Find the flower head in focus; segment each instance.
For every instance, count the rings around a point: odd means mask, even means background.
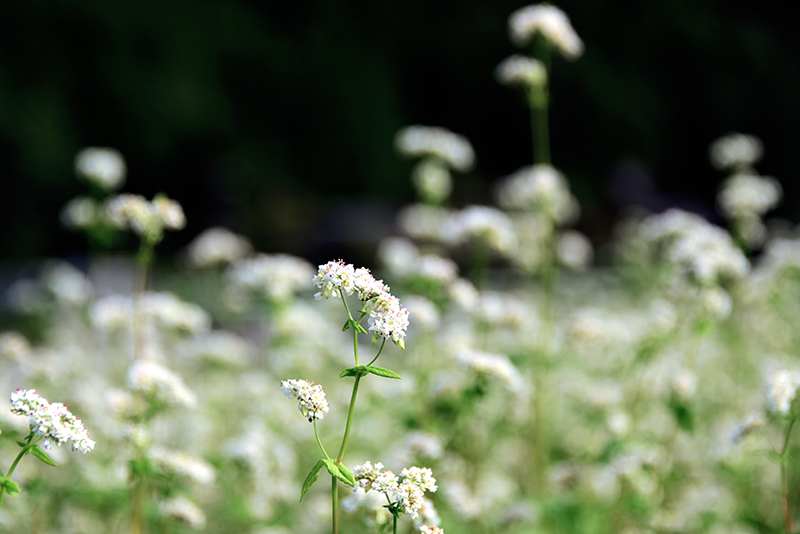
[[[374,491],[384,494],[389,500],[390,504],[389,508],[401,511],[411,520],[417,520],[424,503],[426,491],[436,492],[438,487],[430,469],[416,467],[404,468],[399,476],[389,471],[381,471],[384,465],[379,462],[372,466],[369,461],[362,465],[356,466],[353,471],[356,481],[356,486],[353,490],[360,488],[367,491]]]
[[[298,408],[303,415],[310,423],[318,419],[323,419],[325,414],[329,409],[329,405],[326,399],[322,386],[310,381],[300,379],[296,380],[291,379],[280,382],[284,394],[287,398],[299,400]]]
[[[93,450],[95,443],[90,437],[83,423],[67,409],[66,405],[59,403],[50,403],[44,398],[37,394],[34,389],[28,390],[18,389],[11,394],[11,413],[28,417],[31,432],[43,438],[42,443],[46,449],[51,448],[53,443],[59,446],[67,441],[71,442],[72,450],[85,453]]]
[[[562,10],[552,5],[542,4],[535,4],[518,9],[509,16],[508,24],[510,37],[513,43],[521,47],[526,46],[537,34],[541,35],[568,60],[576,60],[583,54],[584,45],[572,26],[568,17]]]

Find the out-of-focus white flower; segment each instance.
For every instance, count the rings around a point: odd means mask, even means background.
[[[452,177],[448,168],[442,161],[437,158],[425,158],[416,165],[412,172],[412,182],[416,188],[421,198],[430,203],[437,204],[441,203],[449,197],[452,191],[453,183]]]
[[[127,379],[127,386],[131,391],[142,395],[158,403],[167,406],[178,406],[193,408],[196,404],[196,397],[192,391],[188,389],[180,375],[155,362],[146,360],[136,360],[128,370]]]
[[[419,431],[408,434],[403,441],[403,446],[412,457],[437,460],[442,456],[443,450],[442,442],[438,436],[428,433]]]
[[[76,173],[78,177],[95,184],[106,191],[113,191],[119,189],[125,181],[127,169],[124,159],[121,153],[115,149],[111,148],[88,147],[81,150],[76,156],[74,164]]]
[[[402,208],[398,215],[398,222],[401,229],[408,235],[413,238],[423,240],[441,241],[444,239],[442,235],[442,227],[446,219],[451,215],[452,211],[448,209],[440,207],[421,204],[412,204]]]
[[[583,234],[573,230],[563,232],[559,235],[557,243],[557,252],[560,263],[566,267],[575,270],[584,270],[591,264],[594,252],[590,240]]]
[[[206,524],[206,517],[203,511],[199,507],[189,500],[183,497],[175,497],[161,503],[159,507],[161,515],[164,517],[171,518],[183,523],[196,530],[202,530]]]
[[[163,229],[177,230],[182,229],[186,223],[185,215],[179,203],[162,195],[156,195],[152,202],[139,195],[129,194],[122,194],[109,198],[104,207],[104,214],[111,225],[121,230],[130,230],[154,243],[159,242],[163,237]]]
[[[212,465],[201,459],[181,451],[167,449],[159,446],[154,445],[150,449],[148,453],[149,458],[156,469],[164,474],[178,477],[196,484],[203,485],[211,484],[215,479],[215,471]]]
[[[418,511],[418,516],[414,521],[415,528],[419,528],[422,533],[443,534],[444,531],[437,526],[441,524],[441,519],[432,501],[426,497],[423,497],[421,506]]]
[[[393,517],[385,507],[386,503],[386,499],[383,494],[373,491],[365,491],[363,487],[356,487],[349,497],[341,501],[342,509],[347,513],[354,513],[360,509],[365,509],[367,512],[366,524],[371,527],[388,523]]]
[[[458,278],[448,285],[448,295],[456,304],[465,310],[472,310],[477,307],[480,301],[480,294],[473,284],[469,280],[462,278]]]
[[[425,331],[437,331],[441,321],[440,315],[434,304],[428,298],[421,296],[413,295],[404,297],[404,303],[410,314],[414,316],[415,320],[415,325],[419,325]]]
[[[87,277],[80,271],[68,263],[60,261],[52,261],[46,266],[43,273],[43,281],[45,286],[63,303],[71,305],[81,305],[87,302],[91,297],[93,292],[93,288]]]
[[[324,414],[328,412],[329,408],[322,386],[306,380],[295,380],[291,379],[280,382],[284,394],[287,398],[299,400],[298,408],[302,415],[307,418],[310,423],[318,419],[320,420],[324,418]]]
[[[84,229],[93,225],[97,219],[99,207],[97,201],[90,197],[79,196],[70,200],[62,209],[60,213],[61,222],[68,228],[79,229]]]
[[[247,259],[233,263],[227,273],[227,277],[234,285],[261,292],[273,300],[286,300],[299,290],[306,287],[309,279],[314,277],[314,270],[312,265],[304,259],[286,254],[263,254],[259,253]]]
[[[412,241],[404,238],[396,237],[392,237],[382,240],[378,248],[378,259],[389,271],[392,274],[399,277],[404,277],[410,273],[415,262],[419,255],[419,251]]]
[[[739,169],[751,166],[759,161],[763,154],[763,143],[756,137],[751,135],[736,133],[734,132],[722,137],[710,145],[709,152],[710,160],[717,169]]]
[[[449,284],[455,281],[458,276],[458,267],[456,263],[450,259],[432,254],[421,255],[413,264],[411,275],[412,276],[434,281],[441,284]]]
[[[433,156],[447,163],[452,169],[463,172],[468,171],[474,164],[475,156],[472,146],[466,138],[441,127],[431,127],[415,125],[401,129],[395,137],[395,148],[403,155],[410,157]]]
[[[729,316],[733,307],[733,302],[729,294],[724,290],[718,287],[711,287],[703,289],[700,295],[700,299],[704,310],[712,317],[719,320],[723,320]]]
[[[221,227],[212,227],[199,234],[189,245],[187,251],[188,263],[195,268],[205,268],[223,264],[232,263],[245,257],[252,251],[252,245],[248,239]]]
[[[516,395],[523,395],[526,390],[526,384],[524,379],[518,370],[505,355],[487,353],[473,349],[461,351],[457,356],[458,363],[479,373],[488,375],[501,381],[510,391]]]
[[[17,389],[11,395],[11,413],[28,417],[28,421],[31,431],[37,436],[41,437],[43,446],[47,449],[51,448],[54,443],[59,446],[63,443],[70,442],[73,451],[80,451],[84,454],[94,449],[95,442],[91,439],[83,423],[67,409],[66,405],[59,403],[50,403],[33,389],[27,390]]]
[[[779,183],[773,177],[766,177],[748,173],[739,173],[730,177],[724,182],[717,199],[720,208],[724,215],[729,218],[746,217],[760,217],[778,205],[782,197],[782,189]]]
[[[7,331],[0,333],[0,357],[9,358],[14,361],[19,362],[26,360],[32,353],[32,349],[28,340],[21,333],[14,331]]]
[[[449,243],[456,244],[471,241],[488,247],[504,254],[509,254],[516,249],[517,241],[513,226],[509,218],[501,211],[491,207],[473,205],[453,214],[445,220],[442,229],[442,234]]]
[[[165,228],[172,230],[179,230],[184,228],[186,224],[186,219],[182,207],[178,202],[163,195],[157,195],[152,202],[153,208],[158,215]]]
[[[498,203],[503,209],[514,210],[531,210],[544,215],[552,221],[558,224],[570,223],[578,218],[580,211],[577,201],[570,192],[569,185],[564,175],[553,166],[546,164],[538,164],[531,166],[523,167],[499,183],[496,189],[496,196]]]
[[[512,13],[508,22],[510,38],[514,44],[521,47],[526,46],[536,34],[542,34],[567,60],[575,60],[583,54],[584,48],[583,43],[573,28],[566,14],[556,6],[545,4],[535,4],[518,9]]]
[[[211,319],[208,313],[196,304],[183,301],[173,294],[168,292],[147,292],[144,297],[144,308],[147,316],[152,318],[162,327],[197,334],[209,331],[211,324]]]
[[[501,83],[508,86],[522,86],[532,88],[540,88],[545,86],[547,82],[547,72],[546,68],[542,62],[536,59],[530,57],[519,55],[512,55],[500,63],[495,72],[496,79]]]
[[[697,385],[698,377],[691,369],[681,368],[676,372],[672,378],[672,389],[675,395],[680,399],[685,401],[693,397],[697,389]]]
[[[657,299],[651,303],[648,312],[649,323],[653,329],[655,334],[660,334],[671,330],[677,325],[678,317],[678,313],[674,306],[665,300]]]
[[[176,348],[176,352],[184,357],[193,358],[224,364],[241,365],[247,362],[255,350],[252,344],[240,337],[230,332],[222,331],[212,331],[195,337],[183,343]]]
[[[800,372],[787,370],[779,370],[772,373],[768,379],[767,386],[767,393],[768,403],[770,410],[782,415],[788,415],[791,409],[791,405],[796,396],[797,392],[800,387]]]

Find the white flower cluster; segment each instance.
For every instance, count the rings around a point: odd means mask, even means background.
[[[423,526],[425,527],[420,527],[419,532],[422,534],[444,534],[444,530],[442,528],[431,526]]]
[[[183,497],[175,497],[162,502],[159,507],[160,512],[163,517],[170,518],[185,524],[196,530],[202,530],[206,524],[206,517],[203,511],[195,504],[189,500]]]
[[[409,322],[408,317],[408,310],[400,306],[400,300],[389,292],[390,288],[380,280],[375,279],[368,269],[364,268],[355,269],[352,264],[346,264],[341,260],[329,262],[320,266],[317,274],[313,279],[314,284],[323,291],[314,294],[316,299],[329,298],[343,295],[349,295],[356,291],[365,311],[369,313],[368,319],[369,329],[374,338],[391,339],[399,348],[404,348],[404,339]]]
[[[329,409],[329,405],[326,399],[322,386],[310,381],[289,379],[281,382],[281,386],[284,394],[287,398],[299,400],[298,408],[304,417],[306,417],[310,423],[317,419],[322,420]]]
[[[9,358],[14,361],[21,362],[28,358],[32,353],[32,348],[29,341],[21,333],[14,331],[7,331],[0,333],[0,358]]]
[[[497,379],[503,383],[510,391],[516,395],[521,395],[525,393],[525,381],[519,371],[505,355],[487,353],[472,349],[474,350],[462,350],[457,356],[458,363],[481,374],[487,375]]]
[[[575,60],[583,54],[584,46],[582,41],[573,28],[567,15],[561,10],[553,5],[541,4],[535,4],[518,9],[510,15],[508,23],[510,37],[513,43],[521,47],[526,46],[536,34],[542,34],[567,60]]]
[[[142,305],[148,318],[152,319],[162,328],[197,334],[209,331],[211,324],[211,319],[207,312],[196,304],[183,301],[173,294],[168,292],[149,292],[144,295]],[[93,304],[89,311],[90,320],[96,328],[107,330],[130,328],[132,323],[133,313],[133,301],[131,297],[126,295],[109,295],[98,300]]]
[[[80,451],[86,453],[94,449],[95,442],[91,439],[83,423],[67,409],[67,406],[61,403],[50,403],[33,389],[27,390],[18,389],[10,395],[11,407],[11,413],[28,417],[28,422],[31,430],[34,434],[43,438],[42,443],[46,449],[50,449],[54,443],[59,446],[69,440],[73,451]]]
[[[223,264],[232,263],[245,257],[252,251],[252,245],[248,239],[236,234],[225,228],[219,227],[213,227],[204,231],[191,242],[187,249],[187,258],[190,265],[195,268],[205,268]]]
[[[71,199],[62,209],[60,213],[60,218],[65,227],[73,229],[83,229],[91,227],[97,220],[100,209],[97,201],[90,197],[82,196],[78,196]]]
[[[163,236],[164,229],[179,230],[185,227],[186,221],[181,205],[176,201],[170,199],[163,195],[158,195],[151,201],[147,201],[142,195],[128,194],[121,194],[109,199],[105,206],[105,214],[110,224],[121,230],[131,230],[139,236],[147,237],[150,241],[159,242]]]
[[[717,169],[724,170],[738,170],[752,166],[760,160],[763,154],[763,144],[757,137],[750,135],[738,133],[731,133],[715,141],[709,148],[709,154],[711,162]]]
[[[215,471],[212,465],[201,459],[180,451],[168,449],[154,445],[148,452],[148,456],[156,469],[165,475],[174,476],[199,485],[205,485],[213,483],[215,479]]]
[[[577,200],[571,195],[568,182],[562,173],[552,166],[547,164],[536,165],[523,167],[499,183],[496,190],[496,198],[501,208],[512,210],[531,210],[546,216],[555,223],[562,224],[573,222],[579,216],[580,210]]]
[[[665,247],[666,259],[692,276],[695,280],[704,285],[718,282],[720,278],[741,278],[749,272],[749,262],[724,229],[711,224],[700,216],[673,208],[661,214],[649,216],[641,223],[641,234],[645,241],[652,244]]]
[[[260,253],[231,265],[227,273],[228,279],[236,286],[262,292],[272,300],[285,300],[290,297],[298,290],[305,287],[309,278],[314,276],[313,266],[305,260],[288,254],[266,254]]]
[[[441,231],[443,222],[450,216],[452,210],[440,207],[417,203],[408,205],[403,207],[398,214],[398,222],[401,229],[412,238],[424,240],[440,241],[444,240]]]
[[[83,149],[76,155],[74,164],[77,176],[100,187],[106,191],[113,191],[119,189],[125,181],[127,169],[125,161],[121,153],[115,149],[111,148],[88,147]]]
[[[800,387],[800,372],[787,370],[784,369],[773,372],[768,379],[767,386],[767,397],[770,410],[782,415],[787,415],[790,413],[792,404]]]
[[[462,210],[453,214],[444,221],[442,228],[442,234],[449,243],[454,244],[470,241],[485,245],[499,252],[506,254],[512,253],[517,248],[517,238],[511,221],[506,214],[499,210],[488,206],[471,205],[466,207]]]
[[[475,159],[474,149],[466,138],[443,128],[415,125],[400,129],[395,138],[395,148],[402,154],[409,157],[432,156],[446,162],[452,169],[463,172],[467,171],[473,166]]]
[[[438,487],[430,469],[417,467],[405,468],[401,471],[399,477],[390,471],[380,472],[384,465],[378,461],[373,467],[369,461],[364,464],[355,467],[353,471],[356,481],[356,488],[362,488],[366,491],[374,491],[386,495],[390,502],[399,506],[410,520],[418,519],[423,504],[425,491],[436,492]]]
[[[167,406],[178,406],[193,408],[196,404],[197,399],[194,393],[188,389],[180,375],[155,362],[147,360],[137,360],[129,369],[127,375],[127,387],[133,392],[138,393],[153,400],[158,403]]]
[[[587,237],[578,231],[569,230],[559,234],[556,246],[559,262],[567,268],[575,270],[584,270],[591,264],[594,255],[594,251],[591,243]]]
[[[495,77],[502,84],[508,86],[521,86],[531,88],[541,88],[545,86],[547,82],[547,71],[545,65],[540,61],[534,58],[516,54],[507,58],[499,64],[495,71]]]
[[[778,205],[782,198],[782,188],[775,178],[746,173],[740,173],[730,177],[725,181],[717,198],[719,206],[724,215],[730,218],[743,217],[759,217]]]

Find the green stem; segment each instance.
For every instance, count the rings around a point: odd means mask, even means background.
[[[379,350],[375,357],[366,365],[368,366],[372,365],[378,358],[381,354],[386,342],[386,338],[384,338],[381,345]]]
[[[139,359],[142,355],[145,343],[144,312],[142,301],[147,289],[148,278],[148,274],[153,258],[153,245],[148,239],[143,238],[141,243],[139,252],[137,256],[137,270],[134,291],[134,359]]]
[[[313,422],[315,436],[317,443],[325,456],[326,459],[330,459],[330,458],[323,445],[322,444],[318,434],[316,419]]]
[[[787,476],[786,469],[786,457],[789,445],[791,433],[796,420],[794,416],[790,421],[787,430],[781,454],[781,497],[786,534],[792,534],[793,530],[793,526],[790,507],[789,509]]]
[[[332,534],[338,534],[338,488],[337,479],[332,476]]]
[[[24,446],[15,459],[9,469],[7,475],[4,477],[10,480],[10,479],[18,464],[23,456],[29,452],[30,450],[39,440],[32,442],[33,438],[33,434],[30,434],[27,439],[28,442],[26,446]],[[2,507],[3,500],[5,493],[5,486],[0,487],[0,510]]]
[[[359,374],[355,378],[347,419],[345,432],[336,461],[337,465],[342,461],[346,449],[350,434],[357,394],[360,380],[363,376]]]

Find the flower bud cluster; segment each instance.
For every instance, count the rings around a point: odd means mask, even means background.
[[[416,520],[423,505],[425,491],[436,492],[438,487],[430,469],[416,467],[404,468],[399,476],[389,471],[380,472],[384,465],[378,461],[373,467],[369,461],[362,465],[356,466],[353,471],[356,481],[356,489],[361,488],[366,491],[374,491],[384,494],[392,504],[398,506],[410,520]]]
[[[68,410],[66,405],[59,403],[50,403],[33,390],[26,390],[18,389],[12,393],[10,398],[12,407],[11,413],[28,417],[31,431],[36,435],[43,438],[42,444],[47,449],[51,448],[53,443],[59,446],[63,443],[70,441],[72,450],[85,453],[93,449],[95,444],[80,419],[75,416]]]
[[[296,380],[291,379],[280,382],[284,394],[288,399],[299,399],[298,408],[304,417],[306,417],[310,423],[318,419],[323,419],[325,414],[329,409],[329,405],[321,385],[314,384],[314,382],[300,379]]]
[[[534,4],[519,9],[511,14],[508,22],[510,38],[514,44],[521,47],[526,46],[536,34],[540,34],[568,60],[575,60],[583,54],[584,46],[582,41],[573,28],[567,15],[561,10],[553,5],[541,4]]]
[[[474,149],[466,138],[443,128],[415,125],[400,129],[395,138],[395,148],[402,154],[409,157],[430,156],[440,159],[449,165],[452,169],[463,172],[467,171],[473,166],[475,159]]]
[[[404,348],[404,339],[408,325],[408,310],[400,306],[400,300],[389,292],[390,288],[380,280],[375,279],[368,269],[364,268],[355,269],[352,264],[346,264],[341,260],[329,262],[320,266],[317,274],[313,279],[314,284],[323,291],[314,294],[316,299],[328,298],[356,293],[361,301],[363,310],[369,313],[368,322],[370,331],[376,340],[381,338],[390,339],[400,348]]]

